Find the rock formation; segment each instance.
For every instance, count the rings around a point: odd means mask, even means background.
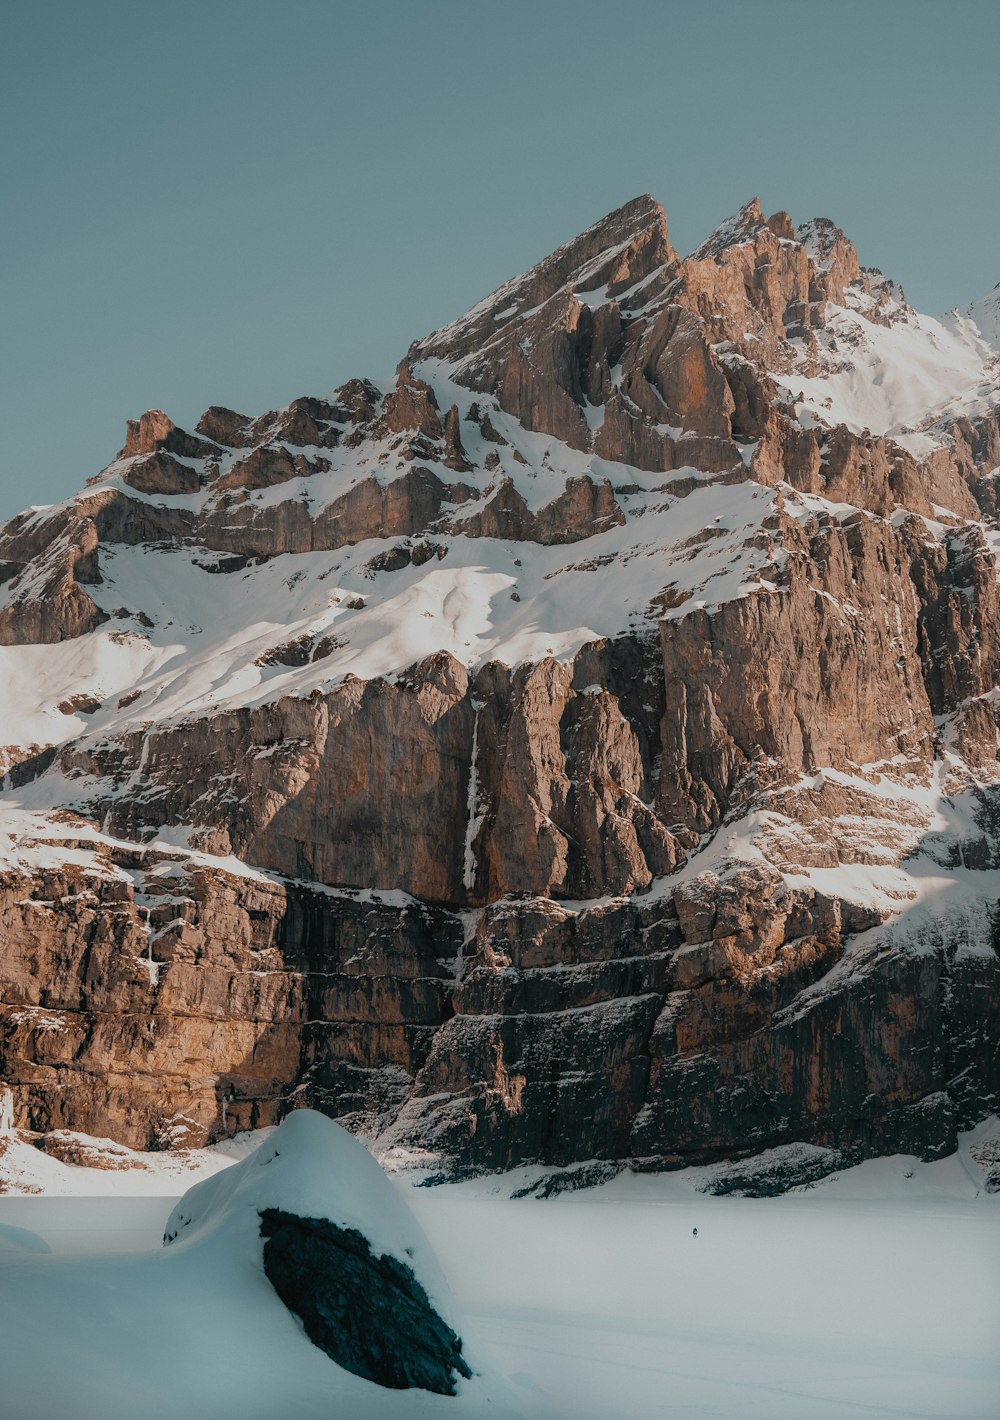
[[[400,1195],[368,1153],[350,1135],[314,1111],[297,1111],[247,1158],[188,1190],[171,1212],[162,1240],[168,1249],[202,1252],[206,1269],[239,1257],[242,1277],[250,1283],[258,1265],[286,1307],[299,1318],[310,1341],[346,1371],[388,1389],[421,1389],[454,1397],[461,1380],[472,1380],[473,1372],[463,1353],[463,1340],[453,1327],[453,1304],[427,1239]],[[336,1380],[331,1374],[331,1401],[337,1407]]]
[[[799,226],[750,202],[685,259],[672,248],[662,208],[645,196],[621,208],[445,328],[411,345],[392,388],[361,380],[254,418],[212,406],[189,433],[155,410],[130,423],[120,456],[64,505],[24,512],[0,530],[0,752],[6,777],[0,799],[0,1070],[19,1128],[84,1131],[137,1147],[203,1142],[311,1104],[348,1123],[386,1157],[452,1171],[606,1158],[652,1169],[741,1155],[798,1141],[857,1157],[900,1149],[936,1156],[1000,1097],[1000,774],[997,726],[1000,365],[972,314],[925,318],[824,218]]]
[[[287,1306],[300,1316],[311,1340],[348,1371],[390,1389],[418,1388],[454,1396],[458,1376],[470,1379],[472,1374],[462,1355],[462,1341],[435,1311],[410,1266],[387,1255],[375,1256],[367,1239],[355,1229],[344,1229],[325,1219],[302,1218],[276,1209],[265,1209],[261,1216],[261,1235],[266,1239],[263,1255],[266,1275]]]

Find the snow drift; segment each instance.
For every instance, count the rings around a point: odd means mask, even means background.
[[[374,1259],[369,1313],[377,1302],[378,1272],[410,1276],[439,1323],[439,1335],[466,1334],[433,1253],[402,1195],[361,1145],[339,1126],[317,1114],[301,1110],[270,1133],[255,1154],[196,1185],[178,1201],[167,1222],[165,1248],[127,1251],[117,1233],[128,1227],[125,1200],[116,1200],[117,1226],[99,1254],[86,1255],[88,1226],[79,1227],[68,1251],[49,1256],[44,1239],[11,1223],[0,1236],[0,1322],[3,1362],[0,1414],[7,1420],[176,1420],[374,1420],[490,1417],[495,1420],[526,1420],[497,1371],[476,1345],[469,1347],[471,1366],[453,1353],[449,1395],[419,1388],[390,1390],[336,1363],[311,1340],[265,1275],[261,1212],[322,1221],[330,1228],[365,1240]],[[361,1333],[368,1353],[380,1349],[393,1362],[401,1355],[398,1317],[377,1337]],[[355,1339],[364,1308],[351,1296]],[[31,1200],[41,1210],[51,1210],[53,1199]],[[35,1212],[36,1228],[52,1214]],[[72,1200],[70,1208],[85,1207],[88,1200]],[[375,1312],[385,1325],[387,1308]]]
[[[265,1273],[284,1302],[302,1319],[310,1339],[346,1370],[393,1389],[419,1388],[453,1396],[459,1377],[472,1377],[453,1324],[446,1283],[415,1219],[371,1155],[340,1126],[311,1110],[291,1114],[266,1142],[245,1161],[191,1187],[171,1213],[164,1236],[165,1245],[195,1246],[216,1234],[245,1255],[253,1255],[259,1237],[267,1237],[262,1256]]]

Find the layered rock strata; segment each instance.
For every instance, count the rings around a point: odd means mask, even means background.
[[[255,419],[213,406],[190,432],[155,410],[131,422],[119,458],[65,505],[22,513],[0,532],[0,648],[10,688],[0,710],[4,789],[0,797],[1,1070],[16,1125],[172,1148],[272,1122],[300,1103],[347,1120],[387,1157],[456,1170],[607,1158],[666,1168],[804,1141],[858,1156],[900,1149],[938,1155],[999,1098],[998,631],[996,484],[1000,382],[996,356],[966,316],[941,323],[917,315],[829,221],[794,225],[751,202],[686,259],[671,247],[662,208],[640,197],[408,352],[390,388],[360,380]]]

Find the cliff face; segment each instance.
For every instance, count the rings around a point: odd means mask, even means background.
[[[206,1141],[311,1104],[348,1121],[384,1154],[469,1169],[608,1157],[668,1167],[806,1139],[856,1156],[900,1149],[936,1154],[998,1101],[1000,805],[996,703],[1000,672],[995,475],[1000,456],[998,359],[968,316],[924,318],[824,219],[799,226],[750,202],[686,259],[672,249],[662,208],[640,197],[411,350],[390,389],[362,380],[254,419],[213,406],[190,432],[155,410],[130,423],[120,456],[67,504],[25,512],[0,531],[0,755],[0,1072],[19,1128],[83,1130],[141,1147]]]

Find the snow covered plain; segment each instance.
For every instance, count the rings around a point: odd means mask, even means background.
[[[310,1343],[268,1285],[257,1257],[223,1249],[160,1248],[161,1233],[185,1179],[149,1169],[171,1196],[128,1197],[124,1171],[48,1172],[51,1188],[104,1187],[105,1196],[6,1196],[0,1199],[0,1415],[11,1420],[318,1420],[478,1414],[540,1420],[631,1420],[649,1416],[883,1420],[891,1416],[994,1419],[1000,1412],[1000,1195],[985,1192],[986,1170],[1000,1160],[1000,1120],[966,1135],[959,1154],[929,1165],[903,1156],[873,1161],[772,1200],[704,1194],[711,1170],[656,1176],[622,1175],[603,1185],[546,1199],[509,1196],[538,1178],[537,1170],[428,1189],[414,1187],[411,1175],[393,1180],[428,1237],[450,1285],[471,1361],[480,1373],[453,1398],[381,1389],[344,1373]],[[218,1156],[192,1160],[195,1178],[218,1166]]]

